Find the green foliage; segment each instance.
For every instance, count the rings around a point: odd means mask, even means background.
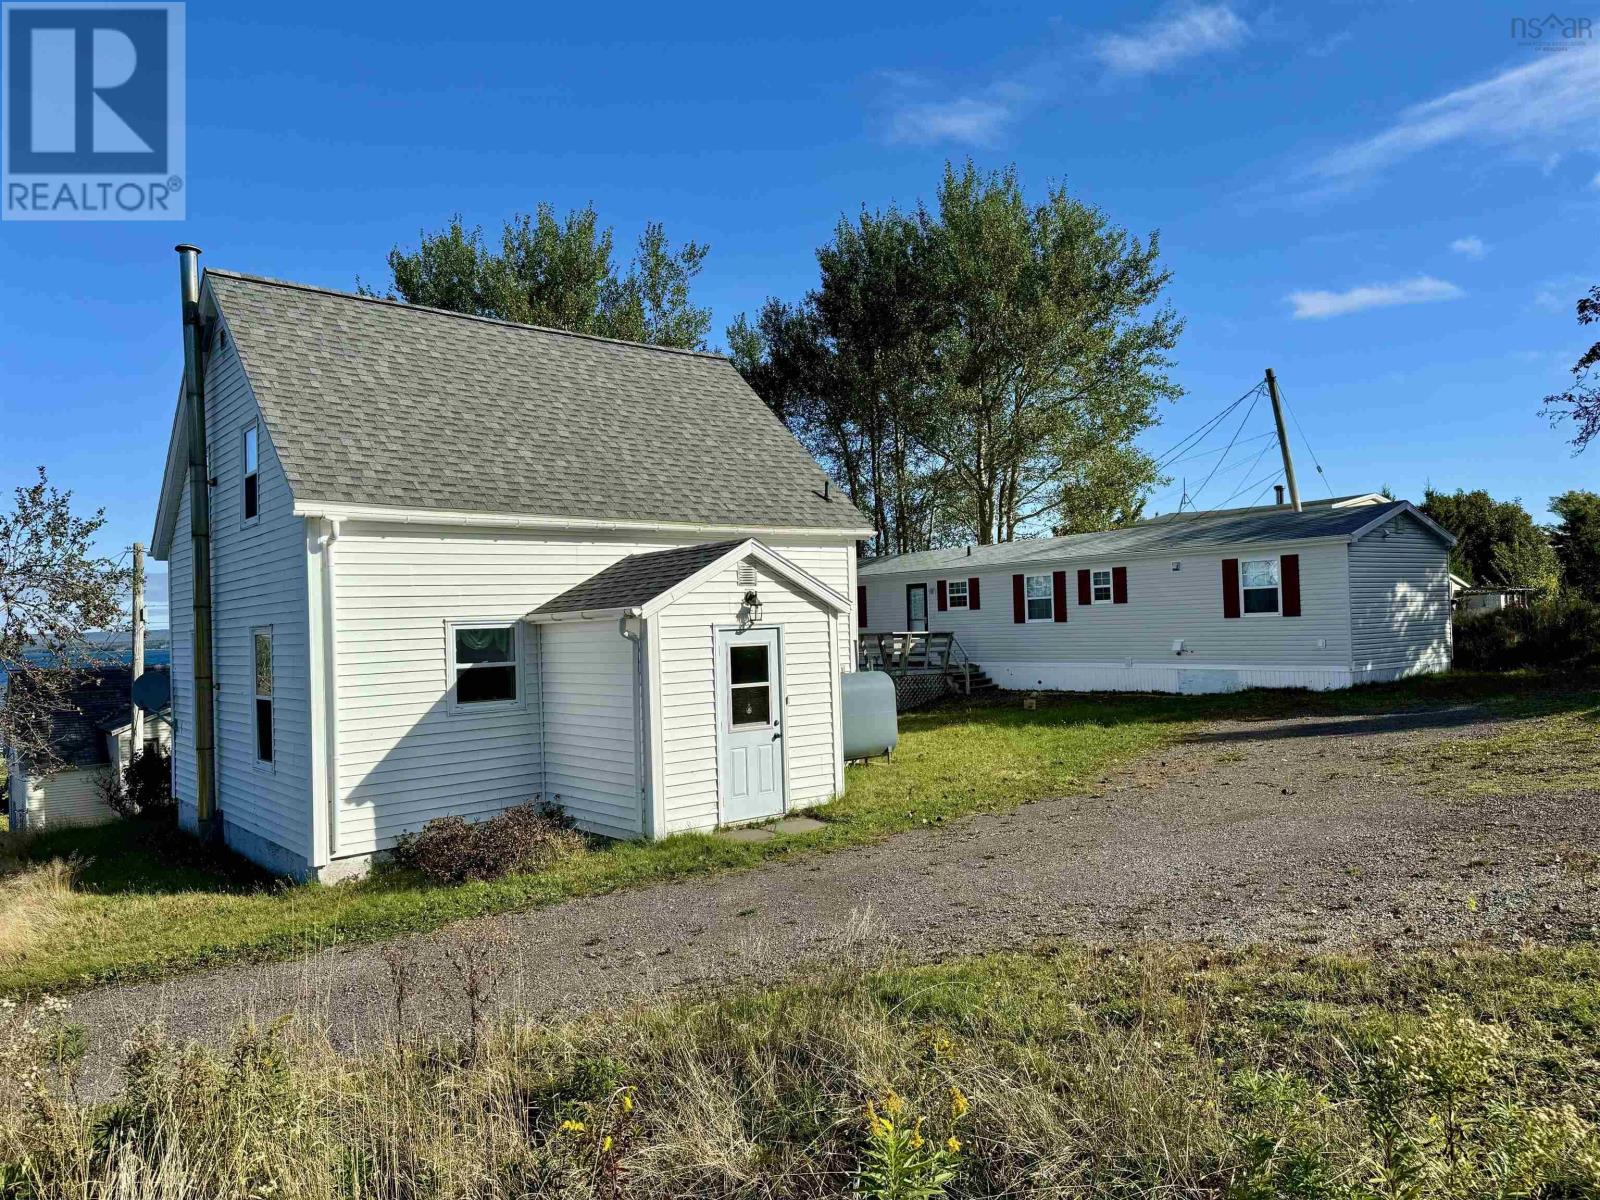
[[[1572,441],[1576,451],[1581,452],[1600,431],[1600,378],[1592,374],[1600,363],[1600,341],[1582,354],[1572,368],[1573,384],[1567,391],[1547,396],[1540,414],[1549,417],[1555,426],[1569,419],[1576,426]],[[1576,302],[1576,315],[1580,324],[1586,325],[1600,321],[1600,286],[1595,286]]]
[[[961,1145],[953,1131],[941,1143],[935,1133],[924,1134],[925,1118],[910,1111],[904,1099],[891,1089],[879,1103],[869,1102],[866,1115],[867,1139],[857,1177],[856,1194],[869,1200],[933,1200],[945,1196],[947,1187],[956,1177],[959,1169]],[[952,1089],[952,1113],[965,1112],[965,1099],[957,1089]],[[959,1118],[952,1115],[951,1126]]]
[[[443,231],[421,233],[419,249],[408,253],[395,246],[387,255],[392,277],[391,295],[411,303],[541,326],[674,347],[701,349],[710,326],[710,311],[692,304],[690,286],[702,267],[709,248],[692,242],[674,250],[659,223],[647,223],[630,266],[620,274],[613,261],[613,231],[600,226],[592,205],[558,218],[552,205],[541,203],[533,215],[518,214],[503,226],[498,251],[487,244],[480,229],[467,230],[457,215]],[[363,294],[376,294],[362,285]]]
[[[984,175],[969,162],[959,169],[948,163],[934,204],[909,213],[893,208],[839,223],[832,241],[818,252],[821,284],[796,305],[770,300],[753,325],[742,318],[727,331],[734,359],[756,390],[875,520],[879,552],[902,552],[971,537],[983,544],[1041,533],[1103,527],[1137,517],[1143,490],[1160,479],[1156,466],[1136,445],[1137,436],[1156,422],[1158,404],[1181,394],[1165,373],[1183,323],[1161,303],[1170,275],[1158,265],[1158,236],[1142,242],[1057,186],[1038,205],[1026,202],[1014,169]]]
[[[136,753],[121,773],[108,776],[104,788],[104,797],[109,806],[121,816],[130,817],[144,815],[159,818],[169,823],[176,821],[176,803],[171,792],[171,758],[167,751],[158,745],[153,745]]]
[[[1547,536],[1517,500],[1496,501],[1484,490],[1444,493],[1429,489],[1425,492],[1421,510],[1459,539],[1451,555],[1451,569],[1473,583],[1530,586],[1552,591],[1559,578],[1559,565]]]
[[[1500,671],[1528,668],[1579,669],[1600,664],[1600,604],[1569,594],[1459,620],[1454,628],[1454,661],[1462,669]]]
[[[34,483],[15,489],[13,511],[0,514],[0,677],[9,680],[0,701],[0,743],[44,773],[61,765],[51,742],[52,714],[71,707],[69,692],[94,665],[84,641],[88,632],[115,628],[122,619],[120,602],[131,572],[95,552],[93,541],[105,522],[103,509],[83,518],[72,512],[72,494],[52,487],[42,466]]]
[[[1572,490],[1552,498],[1550,508],[1558,516],[1559,522],[1551,531],[1550,538],[1561,567],[1563,585],[1589,599],[1600,602],[1600,495],[1592,491]]]

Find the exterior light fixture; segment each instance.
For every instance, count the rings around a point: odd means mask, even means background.
[[[752,625],[760,621],[762,614],[762,602],[756,590],[752,588],[744,593],[742,605],[742,615],[746,626]]]

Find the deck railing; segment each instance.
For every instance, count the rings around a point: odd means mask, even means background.
[[[908,675],[939,675],[948,678],[965,694],[970,694],[973,665],[953,633],[924,631],[894,631],[881,633],[863,633],[858,635],[858,667],[863,670],[880,670],[896,677]]]

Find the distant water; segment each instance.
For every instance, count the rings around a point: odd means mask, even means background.
[[[83,662],[110,666],[131,664],[131,650],[121,649],[97,649],[86,655]],[[145,667],[170,665],[170,649],[166,645],[158,648],[147,648],[145,656]],[[49,665],[54,661],[48,653],[31,651],[27,653],[28,660],[44,665]],[[7,674],[4,669],[0,667],[0,689],[5,685]]]

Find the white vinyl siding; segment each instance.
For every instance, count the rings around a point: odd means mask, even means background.
[[[216,686],[216,781],[218,806],[225,824],[273,844],[309,864],[312,856],[311,774],[307,579],[304,522],[292,515],[292,498],[265,425],[257,441],[260,518],[241,523],[244,462],[240,429],[259,419],[259,411],[230,339],[206,366],[207,424],[219,457],[209,465],[218,484],[211,490],[214,670]],[[174,719],[177,729],[173,755],[175,790],[192,818],[195,801],[191,568],[188,482],[184,479],[169,564]],[[256,769],[253,629],[273,627],[273,682],[274,760],[271,770]]]
[[[516,619],[630,554],[690,544],[702,539],[505,530],[477,531],[448,527],[401,527],[345,522],[336,553],[339,773],[338,858],[388,848],[397,835],[450,812],[478,818],[558,787],[548,781],[541,748],[544,730],[537,656],[528,649],[537,639],[524,631],[523,691],[527,702],[517,707],[487,706],[493,711],[449,710],[450,660],[446,639],[447,623]],[[767,544],[844,595],[851,581],[853,546],[845,541],[821,538]],[[853,629],[840,633],[840,649],[849,656]],[[625,648],[613,621],[607,631]]]
[[[37,775],[18,770],[12,774],[14,791],[10,803],[14,806],[22,803],[25,810],[19,823],[14,812],[12,819],[12,829],[39,830],[73,825],[96,824],[116,819],[116,814],[105,801],[102,787],[110,772],[109,766],[69,767],[47,775]]]
[[[983,601],[979,612],[956,610],[933,614],[934,629],[954,632],[966,654],[984,667],[1035,663],[1133,665],[1149,664],[1160,670],[1215,665],[1350,670],[1350,633],[1346,544],[1303,542],[1241,548],[1214,548],[1126,560],[1129,603],[1084,606],[1073,603],[1077,569],[1094,569],[1095,563],[1063,561],[1049,567],[1067,571],[1068,621],[1013,621],[1013,573],[1040,574],[1038,565],[1017,571],[989,569],[977,572]],[[1282,553],[1299,553],[1303,615],[1294,619],[1276,615],[1229,619],[1223,616],[1222,558],[1276,558]],[[865,577],[869,632],[900,629],[905,584],[917,581],[916,575]],[[1176,657],[1171,644],[1183,638],[1185,654]]]
[[[1403,513],[1392,522],[1388,538],[1380,527],[1350,546],[1351,620],[1357,679],[1383,679],[1447,669],[1451,659],[1451,611],[1447,547],[1414,519]]]
[[[639,837],[643,831],[636,644],[622,636],[615,621],[555,623],[538,628],[540,674],[543,695],[546,799],[559,804],[586,830],[614,837]]]
[[[737,564],[729,564],[723,571],[665,609],[653,622],[659,630],[664,790],[667,832],[713,828],[719,820],[715,659],[714,629],[736,625],[745,588],[737,583]],[[781,626],[784,706],[782,729],[790,810],[826,801],[835,793],[834,681],[836,657],[829,652],[831,613],[760,566],[757,587],[762,601],[761,626]],[[839,618],[849,626],[849,612]]]

